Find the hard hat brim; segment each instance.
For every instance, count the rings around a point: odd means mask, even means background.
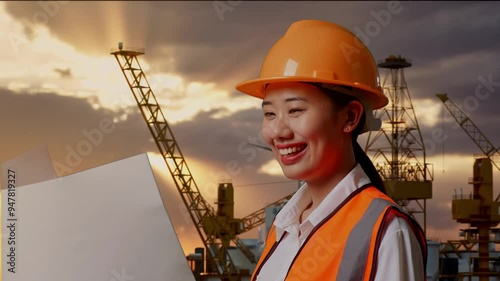
[[[325,79],[306,76],[303,77],[299,76],[292,76],[288,77],[282,77],[260,78],[245,81],[237,84],[235,88],[242,93],[262,99],[265,97],[265,88],[267,84],[283,82],[295,82],[322,83],[334,85],[349,86],[358,90],[353,92],[353,95],[359,99],[365,104],[369,106],[373,109],[378,109],[384,107],[388,104],[388,98],[383,93],[381,89],[373,89],[362,84],[356,83],[350,83],[338,80]]]

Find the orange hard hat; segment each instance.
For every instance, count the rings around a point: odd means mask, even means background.
[[[300,20],[291,25],[284,36],[275,43],[268,53],[263,63],[259,78],[243,82],[236,85],[236,89],[246,94],[260,98],[264,98],[266,85],[279,82],[307,82],[320,83],[323,87],[333,89],[337,86],[339,91],[356,97],[366,106],[376,109],[383,107],[388,104],[388,99],[384,95],[380,86],[377,66],[370,51],[352,32],[341,26],[329,22],[314,20]]]

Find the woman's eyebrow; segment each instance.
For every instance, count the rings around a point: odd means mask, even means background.
[[[305,98],[303,97],[289,97],[291,98],[287,98],[286,97],[285,102],[298,101],[303,101],[307,102],[309,101]],[[270,105],[273,103],[270,101],[263,101],[262,103],[262,107],[264,107],[266,105]]]
[[[295,101],[303,101],[308,102],[308,100],[306,98],[302,97],[289,97],[291,98],[286,98],[285,100],[286,102]]]
[[[266,105],[270,105],[273,103],[270,101],[263,101],[262,103],[262,107],[264,107]]]

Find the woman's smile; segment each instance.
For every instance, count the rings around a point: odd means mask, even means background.
[[[304,154],[306,153],[307,149],[307,144],[303,143],[301,144],[276,145],[276,149],[277,149],[280,155],[280,160],[283,165],[290,165],[295,163],[299,161]]]

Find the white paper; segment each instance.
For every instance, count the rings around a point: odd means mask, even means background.
[[[50,156],[46,145],[41,145],[1,164],[2,176],[2,180],[1,185],[2,189],[6,189],[8,187],[7,178],[8,169],[15,170],[17,175],[16,186],[18,187],[57,178],[57,176],[54,170]]]
[[[64,177],[22,187],[16,191],[15,232],[15,273],[9,272],[8,257],[10,250],[7,244],[11,232],[4,223],[2,242],[2,272],[4,281],[163,281],[185,281],[194,279],[174,230],[164,207],[146,154],[142,154]],[[7,190],[2,190],[2,200],[5,205]]]

